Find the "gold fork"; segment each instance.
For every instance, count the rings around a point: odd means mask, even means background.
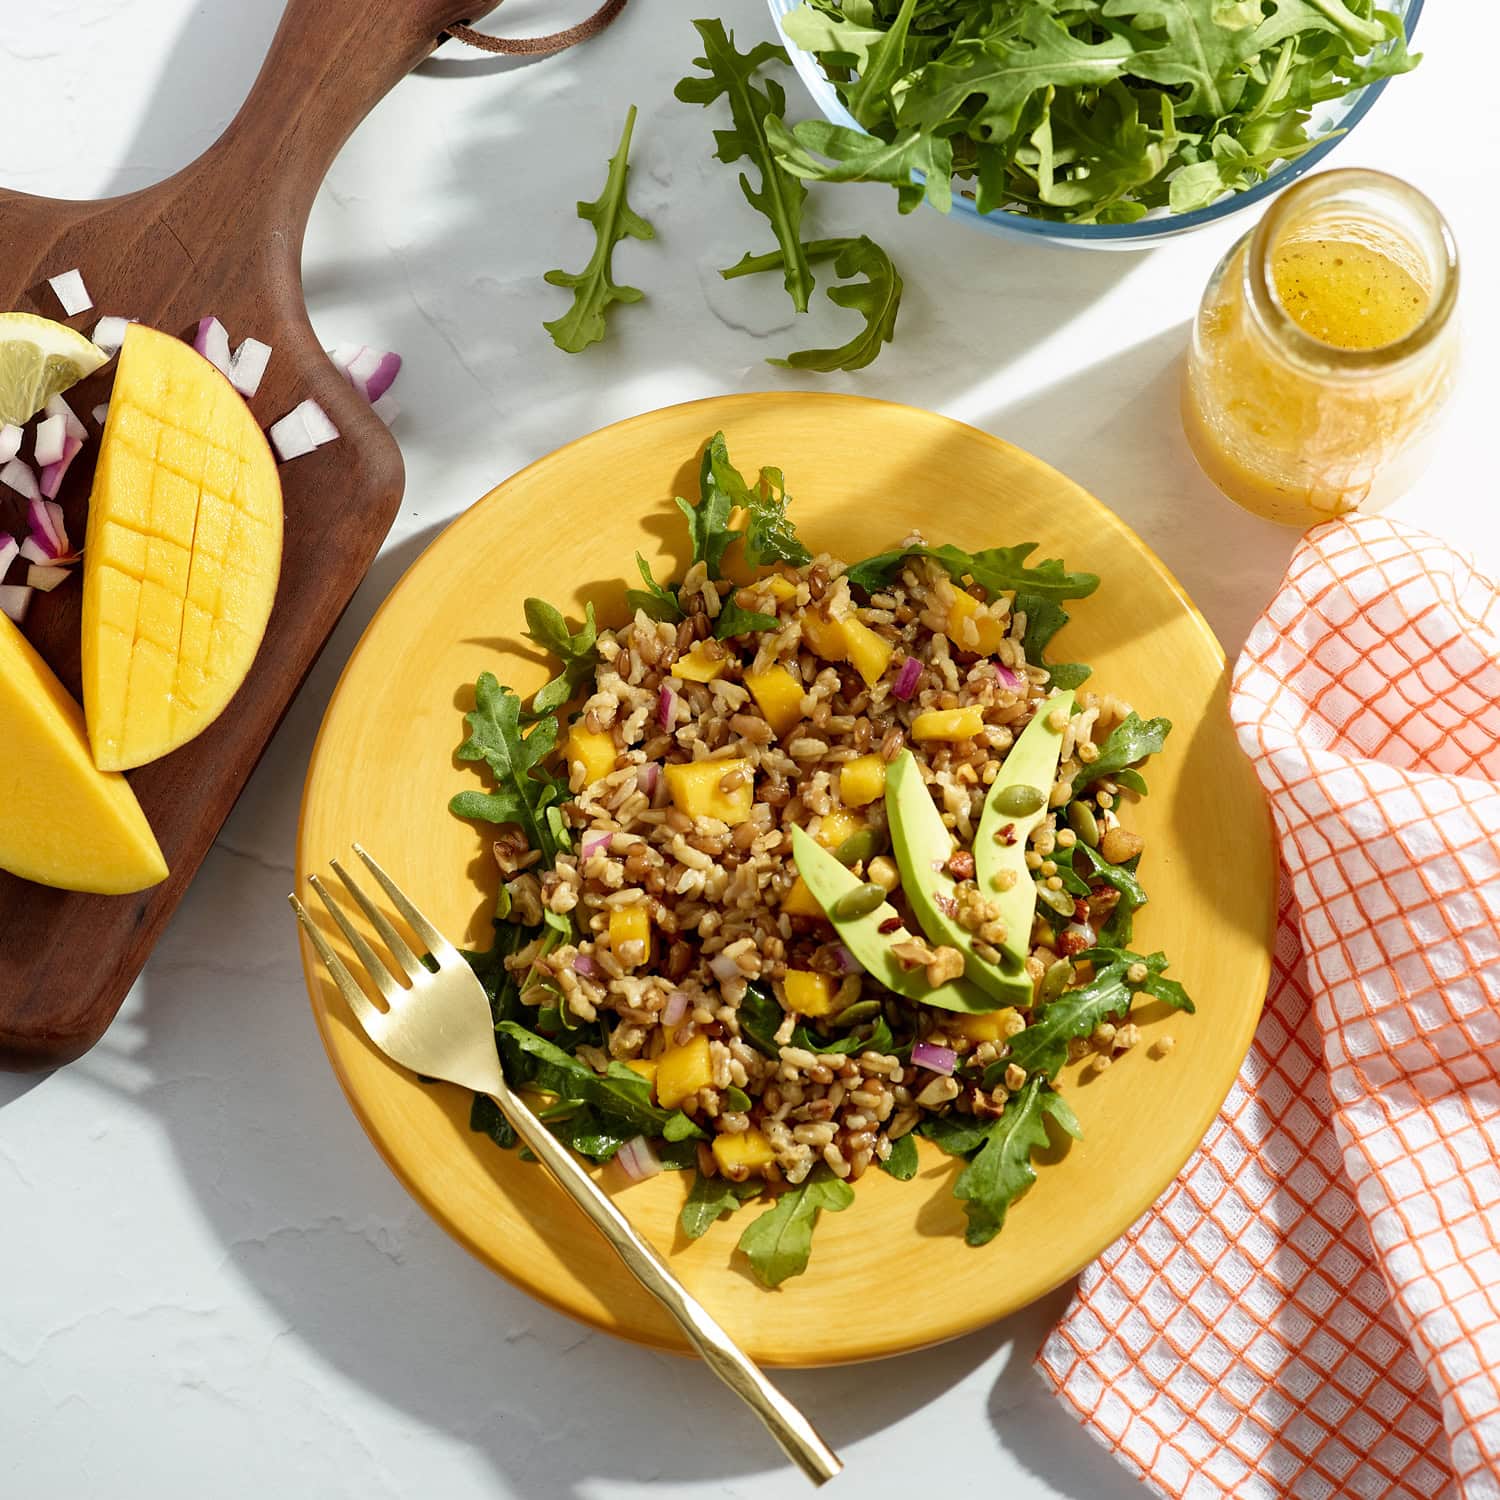
[[[818,1485],[834,1477],[843,1466],[804,1415],[778,1390],[681,1283],[578,1162],[506,1083],[499,1061],[488,998],[468,963],[358,842],[352,846],[437,967],[429,968],[337,859],[330,866],[406,977],[404,985],[378,956],[316,874],[309,881],[388,1007],[380,1010],[337,955],[295,894],[289,896],[292,908],[322,962],[372,1042],[392,1060],[420,1074],[441,1079],[493,1097],[521,1139],[604,1236],[636,1279],[670,1312],[713,1372],[757,1414],[789,1457]]]

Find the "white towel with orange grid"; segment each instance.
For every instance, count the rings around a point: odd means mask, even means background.
[[[1271,802],[1285,876],[1271,990],[1250,1054],[1211,1132],[1165,1196],[1083,1276],[1071,1306],[1038,1355],[1038,1367],[1098,1439],[1162,1494],[1187,1500],[1500,1498],[1500,599],[1494,582],[1433,536],[1373,516],[1328,523],[1307,535],[1236,666],[1231,715]]]

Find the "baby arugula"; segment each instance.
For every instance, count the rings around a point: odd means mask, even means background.
[[[581,272],[571,273],[558,269],[548,271],[544,278],[549,284],[574,290],[574,302],[565,314],[544,324],[558,348],[574,354],[603,339],[606,331],[605,315],[612,303],[637,303],[645,296],[637,287],[615,284],[612,273],[612,257],[615,246],[626,236],[649,241],[656,235],[651,223],[630,208],[626,200],[630,144],[637,111],[633,104],[628,111],[618,148],[610,159],[605,187],[599,198],[591,202],[580,200],[575,207],[579,218],[594,225],[597,245],[589,262]]]

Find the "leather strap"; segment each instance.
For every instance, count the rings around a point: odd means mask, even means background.
[[[548,35],[532,38],[502,38],[478,32],[463,24],[450,25],[445,34],[478,49],[497,54],[529,56],[545,55],[561,51],[592,38],[604,30],[623,10],[628,0],[605,0],[598,10],[574,26]]]

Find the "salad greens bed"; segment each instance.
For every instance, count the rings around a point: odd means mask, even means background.
[[[997,1116],[926,1112],[915,1131],[964,1164],[952,1188],[968,1214],[967,1242],[982,1246],[1000,1230],[1010,1207],[1035,1181],[1032,1152],[1048,1143],[1048,1121],[1069,1138],[1080,1134],[1076,1117],[1054,1086],[1074,1044],[1127,1015],[1137,993],[1191,1013],[1193,1004],[1180,984],[1166,977],[1164,955],[1132,952],[1134,916],[1148,900],[1135,872],[1139,854],[1118,865],[1103,857],[1095,834],[1052,852],[1062,891],[1036,877],[1039,915],[1061,929],[1092,896],[1115,892],[1085,951],[1068,952],[1040,981],[1024,1027],[996,1057],[958,1056],[955,1076],[963,1086],[993,1090],[1017,1064],[1027,1075]],[[622,1062],[611,1059],[601,1072],[577,1055],[581,1046],[607,1057],[611,1013],[584,1022],[571,1012],[543,960],[559,946],[584,941],[571,916],[546,909],[523,914],[502,885],[491,949],[467,956],[490,998],[499,1052],[508,1081],[541,1097],[539,1114],[561,1141],[594,1162],[609,1162],[633,1143],[647,1143],[661,1166],[697,1173],[680,1218],[683,1234],[693,1239],[771,1188],[761,1181],[698,1173],[699,1144],[710,1140],[713,1122],[653,1102],[653,1084]],[[479,677],[459,757],[488,767],[492,789],[459,793],[449,806],[457,816],[518,830],[545,870],[576,845],[566,810],[573,797],[558,750],[572,705],[588,695],[600,654],[593,608],[575,630],[554,607],[534,598],[524,601],[528,636],[559,661],[560,671],[527,701],[487,672]],[[677,499],[691,539],[692,559],[718,578],[735,546],[754,567],[804,568],[813,561],[789,518],[783,476],[769,468],[752,484],[734,468],[720,433],[704,449],[698,502]],[[866,558],[846,571],[852,588],[865,596],[889,586],[904,560],[918,554],[936,561],[953,579],[1013,593],[1032,621],[1024,642],[1033,666],[1068,617],[1064,604],[1092,593],[1099,580],[1051,558],[1033,563],[1034,543],[969,552],[953,546],[907,546]],[[852,1188],[822,1164],[751,1220],[737,1242],[758,1279],[771,1288],[805,1269],[818,1216],[849,1207]],[[831,1018],[799,1018],[789,1045],[821,1056],[878,1053],[911,1068],[925,1019],[944,1015],[890,996],[883,1002],[866,1000]],[[1084,809],[1102,777],[1145,796],[1139,763],[1162,748],[1171,724],[1131,713],[1111,731],[1075,779],[1075,805]],[[736,1014],[740,1036],[767,1059],[780,1060],[788,1015],[767,982],[749,982]],[[637,554],[643,587],[629,592],[631,608],[668,622],[683,617],[677,582],[661,583]],[[739,606],[730,590],[717,621],[719,638],[729,643],[780,623]],[[474,1097],[470,1126],[508,1150],[518,1143],[493,1100]],[[908,1134],[895,1140],[881,1170],[906,1181],[918,1170],[917,1142]],[[724,1109],[750,1112],[758,1101],[733,1086],[724,1091]],[[1082,682],[1087,667],[1053,666],[1054,681]],[[524,964],[505,964],[526,949]]]

